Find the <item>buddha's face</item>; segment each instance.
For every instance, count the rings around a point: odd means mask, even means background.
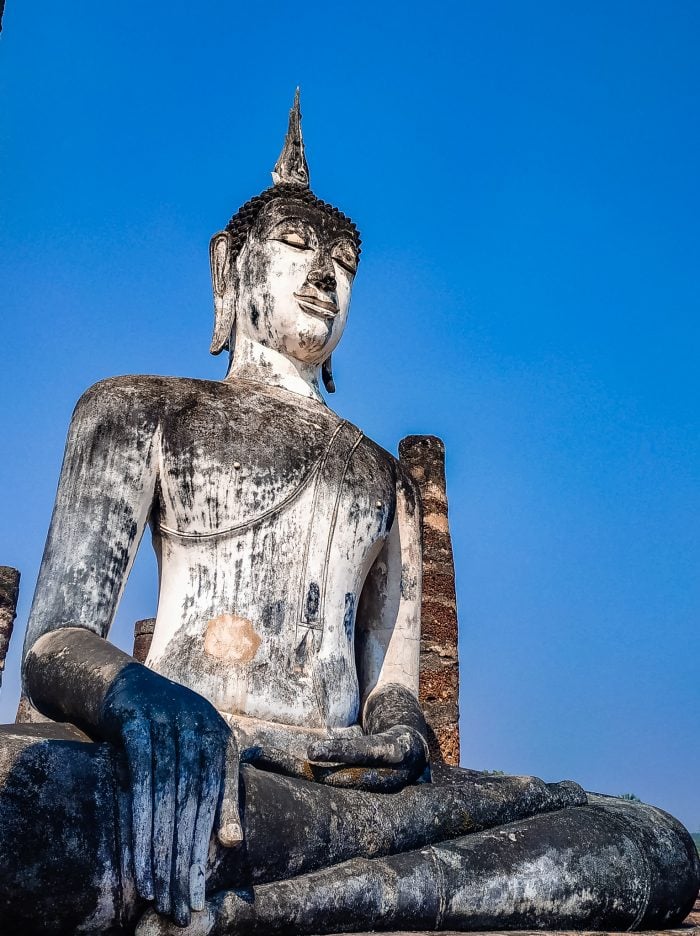
[[[268,203],[257,218],[236,261],[236,330],[261,344],[306,364],[317,365],[326,360],[340,340],[347,320],[353,280],[359,259],[351,232],[346,225],[318,207],[295,199],[279,198]]]

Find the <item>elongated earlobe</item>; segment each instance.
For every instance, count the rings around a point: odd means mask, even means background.
[[[325,387],[328,393],[334,393],[336,389],[332,371],[332,354],[322,363],[322,379]]]
[[[227,231],[223,231],[213,236],[210,242],[210,261],[214,299],[214,331],[210,349],[211,354],[217,355],[229,347],[229,342],[235,319],[235,291],[232,287],[231,276],[231,249],[230,236]]]

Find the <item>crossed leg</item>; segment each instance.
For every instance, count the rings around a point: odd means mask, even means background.
[[[689,912],[700,883],[700,863],[687,833],[674,819],[656,809],[602,797],[582,807],[540,815],[403,854],[374,859],[358,858],[295,878],[217,894],[183,931],[150,913],[139,926],[136,936],[259,936],[282,933],[307,934],[372,930],[421,929],[432,930],[593,929],[622,930],[669,927],[681,922]]]
[[[246,766],[240,770],[244,847],[228,851],[212,845],[207,891],[211,901],[188,932],[220,934],[290,930],[317,933],[350,928],[397,928],[429,919],[431,928],[504,928],[522,920],[577,921],[587,926],[644,925],[659,917],[667,925],[683,916],[700,883],[697,858],[684,829],[660,811],[611,802],[582,805],[586,798],[575,784],[545,784],[534,778],[491,778],[469,773],[451,786],[419,785],[394,794],[361,793],[283,777]],[[135,896],[129,822],[129,795],[121,759],[112,746],[81,741],[57,727],[6,726],[0,730],[0,931],[6,936],[39,932],[48,936],[67,936],[76,932],[130,933],[148,907]],[[141,925],[141,933],[188,933],[149,915]]]

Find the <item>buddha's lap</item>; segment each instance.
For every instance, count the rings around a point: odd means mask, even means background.
[[[572,837],[599,862],[620,862],[627,852],[647,869],[654,888],[666,877],[692,874],[686,832],[675,820],[658,810],[609,798],[593,797],[589,805],[555,808],[574,794],[566,785],[560,790],[530,778],[486,779],[465,771],[465,781],[447,786],[424,784],[390,795],[338,789],[261,771],[248,765],[241,767],[241,799],[246,848],[228,851],[220,848],[211,867],[209,889],[228,888],[289,878],[359,856],[372,857],[416,850],[428,844],[451,841],[465,868],[479,854],[489,854],[491,863],[506,871],[509,859],[519,848],[521,855],[565,852]],[[128,782],[120,754],[111,745],[80,740],[60,726],[5,726],[0,729],[0,878],[3,894],[37,901],[43,894],[91,892],[98,885],[117,894],[122,882],[120,847],[128,838]]]

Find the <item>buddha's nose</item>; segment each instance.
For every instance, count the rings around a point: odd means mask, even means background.
[[[334,271],[330,264],[322,264],[308,272],[307,279],[309,283],[324,291],[331,292],[335,290],[337,283]]]

